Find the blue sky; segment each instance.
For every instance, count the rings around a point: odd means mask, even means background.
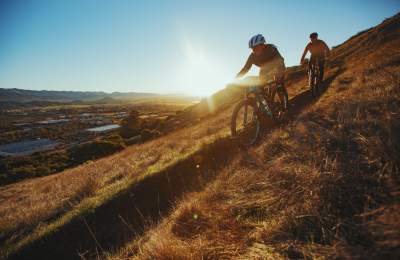
[[[297,65],[310,32],[317,31],[322,39],[330,46],[338,45],[356,33],[377,24],[400,11],[400,0],[326,1],[254,1],[226,1],[218,0],[188,1],[90,0],[0,0],[0,87],[41,90],[122,91],[169,93],[178,93],[190,95],[209,95],[229,83],[242,66],[250,52],[246,45],[252,34],[263,33],[267,41],[276,45],[284,58],[287,66]],[[254,67],[248,75],[256,75],[258,70]]]

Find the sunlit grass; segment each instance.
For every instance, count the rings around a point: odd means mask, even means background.
[[[392,155],[398,154],[398,141],[395,137],[399,128],[399,99],[400,69],[398,65],[380,67],[399,58],[398,53],[387,54],[387,50],[394,50],[398,40],[373,52],[368,49],[344,64],[345,69],[334,79],[325,93],[288,125],[272,132],[262,144],[237,156],[235,163],[221,171],[216,180],[203,191],[189,194],[176,204],[174,212],[159,224],[148,228],[146,233],[118,251],[106,255],[111,259],[163,259],[166,255],[178,259],[217,259],[221,258],[250,259],[266,258],[277,259],[386,258],[397,257],[399,244],[400,212],[398,201],[398,170],[399,160]],[[307,80],[299,78],[294,89],[288,90],[301,95]],[[327,76],[334,75],[337,69],[333,68]]]
[[[111,199],[145,177],[183,160],[203,147],[229,134],[228,125],[222,118],[226,118],[226,110],[219,115],[204,121],[201,126],[194,126],[180,130],[159,139],[140,145],[128,148],[122,152],[97,161],[87,163],[83,165],[56,175],[32,180],[3,187],[2,192],[21,194],[22,199],[16,200],[11,204],[3,203],[0,207],[3,217],[0,223],[2,235],[10,234],[17,229],[32,230],[25,236],[24,232],[20,238],[15,236],[7,244],[5,251],[15,250],[49,233],[80,215],[84,215],[91,210]],[[42,222],[41,226],[35,229],[34,227],[37,222]],[[57,214],[61,214],[60,218],[52,219]],[[210,127],[214,128],[210,134]]]
[[[111,258],[162,259],[166,256],[179,259],[234,258],[252,259],[261,256],[274,258],[357,258],[390,256],[399,246],[398,234],[390,231],[399,229],[399,221],[389,216],[399,216],[398,197],[398,158],[393,156],[398,154],[396,135],[398,131],[399,91],[398,66],[388,68],[385,73],[379,66],[398,60],[398,51],[389,56],[386,50],[396,50],[397,42],[371,53],[369,48],[348,60],[338,68],[334,66],[328,71],[327,76],[336,75],[326,92],[303,111],[298,111],[293,122],[274,131],[260,145],[237,154],[233,163],[219,172],[218,178],[203,191],[188,194],[185,198],[177,203],[175,210],[158,225],[151,227],[144,235],[117,252],[107,254]],[[41,239],[76,218],[82,216],[117,196],[145,178],[189,157],[216,141],[229,135],[228,125],[231,110],[227,109],[197,124],[145,144],[130,148],[116,155],[72,169],[61,174],[19,184],[3,190],[11,194],[23,193],[27,198],[15,196],[14,204],[0,205],[0,211],[3,216],[2,231],[10,233],[26,227],[31,234],[23,234],[9,242],[7,250],[17,250],[33,241]],[[299,69],[301,77],[294,79],[289,77],[288,91],[292,97],[301,96],[306,86],[305,74]],[[216,105],[215,99],[208,99],[207,108]],[[333,61],[343,61],[333,52]],[[60,217],[52,219],[57,213],[61,213]],[[65,201],[73,205],[65,207]]]

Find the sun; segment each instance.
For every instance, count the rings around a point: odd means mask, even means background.
[[[178,75],[179,84],[184,92],[190,95],[209,96],[221,89],[223,89],[227,83],[231,81],[233,73],[227,70],[223,60],[216,54],[211,52],[201,45],[199,44],[194,44],[190,41],[186,41],[183,45],[183,57],[179,65],[179,71]]]

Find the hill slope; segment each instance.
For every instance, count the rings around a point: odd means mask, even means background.
[[[137,216],[143,214],[135,208],[144,203],[131,198],[144,198],[139,191],[153,190],[157,199],[145,199],[154,217],[167,214],[172,201],[180,197],[162,197],[157,191],[167,189],[170,193],[181,189],[179,180],[209,174],[217,177],[204,191],[192,194],[178,204],[172,215],[130,245],[115,257],[129,257],[134,254],[141,258],[161,258],[166,255],[185,258],[230,257],[252,258],[270,253],[271,257],[332,256],[358,256],[364,253],[376,253],[378,248],[392,257],[398,244],[397,220],[390,217],[398,215],[398,159],[392,155],[398,154],[399,109],[399,14],[378,26],[356,36],[333,50],[323,93],[318,101],[311,101],[307,92],[305,67],[289,68],[287,78],[291,102],[291,123],[283,128],[273,130],[262,144],[252,149],[239,152],[233,141],[226,138],[229,134],[229,120],[236,91],[229,88],[219,94],[232,100],[213,112],[204,102],[183,114],[204,117],[191,125],[154,141],[128,149],[118,154],[51,176],[30,180],[0,188],[1,241],[3,257],[12,251],[16,258],[63,256],[78,257],[77,252],[104,250],[119,246],[139,233],[146,220]],[[157,212],[164,202],[166,211]],[[127,218],[137,210],[136,218]],[[229,167],[218,170],[218,164]],[[217,157],[225,154],[230,160]],[[222,139],[221,145],[212,145]]]
[[[110,259],[163,259],[167,256],[172,259],[213,259],[226,258],[245,259],[352,258],[397,259],[400,255],[400,188],[399,184],[400,152],[400,14],[377,26],[358,34],[333,50],[323,95],[313,105],[308,107],[290,124],[271,133],[262,144],[249,150],[243,150],[234,163],[220,172],[216,180],[203,191],[191,194],[177,204],[173,213],[160,224],[154,226],[115,255],[109,255]],[[303,85],[306,81],[303,67],[290,68],[291,78]]]

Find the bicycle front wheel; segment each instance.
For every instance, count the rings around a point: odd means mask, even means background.
[[[283,123],[285,119],[285,115],[287,114],[289,99],[288,101],[288,94],[285,87],[281,85],[282,86],[278,86],[277,90],[270,103],[273,116],[274,120],[275,120],[279,123]]]
[[[309,82],[310,90],[312,98],[315,98],[317,94],[317,73],[315,68],[312,68],[309,72]]]
[[[252,145],[256,143],[260,134],[260,120],[258,114],[258,109],[256,105],[255,101],[249,100],[243,100],[236,105],[233,112],[231,120],[231,133],[233,137],[238,138],[240,142],[246,145]]]

